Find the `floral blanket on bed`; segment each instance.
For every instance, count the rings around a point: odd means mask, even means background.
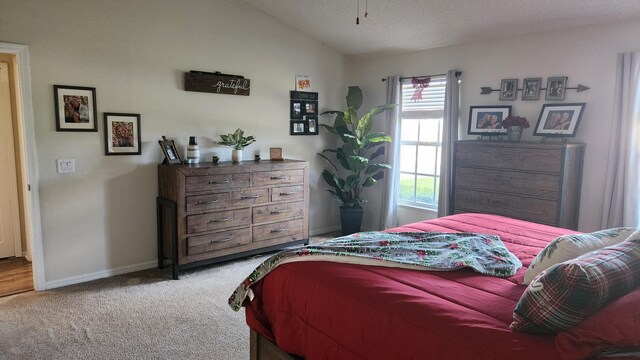
[[[522,265],[521,261],[507,249],[498,236],[470,233],[405,232],[401,233],[371,232],[363,232],[338,238],[319,244],[288,249],[271,256],[255,269],[237,288],[229,299],[229,305],[237,312],[246,298],[253,299],[252,285],[264,277],[279,265],[291,262],[304,261],[328,261],[368,265],[396,267],[428,271],[449,271],[465,268],[470,268],[482,274],[500,277],[511,277]]]

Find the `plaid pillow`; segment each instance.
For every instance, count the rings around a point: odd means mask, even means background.
[[[539,334],[553,334],[571,328],[612,301],[630,292],[640,285],[640,239],[631,237],[630,239],[615,245],[590,252],[573,260],[555,265],[539,274],[528,287],[515,307],[513,316],[514,320],[510,326],[511,330]]]
[[[546,269],[556,264],[570,260],[595,250],[620,243],[630,237],[636,229],[629,227],[621,227],[597,231],[592,233],[563,235],[555,239],[544,248],[531,262],[524,276],[523,284],[528,285],[539,274]]]

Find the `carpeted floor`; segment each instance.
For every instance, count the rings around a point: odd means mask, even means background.
[[[171,280],[169,269],[161,270],[153,269],[41,292],[31,292],[0,298],[0,359],[203,359],[230,360],[249,359],[249,330],[245,323],[243,310],[235,313],[227,304],[227,299],[238,285],[268,254],[188,271],[177,281]],[[312,243],[323,241],[331,235],[311,238]]]

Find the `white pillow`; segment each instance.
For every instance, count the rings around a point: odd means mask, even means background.
[[[629,227],[622,227],[603,230],[591,233],[564,235],[555,239],[550,243],[533,259],[526,272],[523,282],[527,286],[540,273],[553,265],[567,261],[597,249],[617,244],[636,234],[640,235],[640,231],[636,231],[637,229]]]

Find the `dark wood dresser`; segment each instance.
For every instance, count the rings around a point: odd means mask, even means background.
[[[495,214],[564,228],[577,229],[579,208],[582,170],[585,144],[522,142],[457,141],[455,145],[454,193],[454,213],[473,212]]]
[[[308,242],[309,167],[306,161],[286,160],[282,161],[249,161],[238,163],[225,162],[216,164],[211,163],[167,165],[162,163],[158,168],[159,194],[157,201],[158,233],[158,267],[163,268],[165,259],[171,259],[174,280],[178,278],[180,270],[272,250],[295,244],[303,244]]]

